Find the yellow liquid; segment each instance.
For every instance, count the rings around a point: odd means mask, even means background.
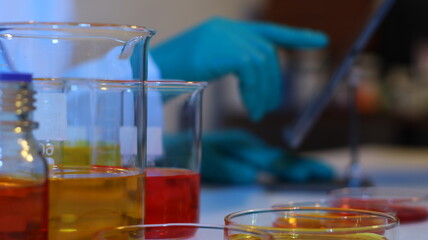
[[[118,145],[111,145],[99,146],[95,149],[92,149],[88,146],[83,145],[81,146],[65,146],[60,149],[55,150],[58,152],[63,151],[59,158],[62,165],[67,166],[89,166],[92,164],[106,165],[113,166],[120,166],[121,162],[120,150]],[[92,151],[96,151],[93,159],[91,155]]]
[[[272,234],[275,240],[388,240],[387,238],[381,235],[370,233],[363,233],[343,234],[339,234],[335,235],[329,234],[324,235],[314,234],[274,234],[276,233]]]
[[[59,168],[57,166],[53,168],[49,182],[50,193],[49,220],[49,240],[88,240],[97,231],[104,228],[143,223],[143,188],[144,174],[137,170],[123,168],[107,167],[94,167],[90,168],[78,167],[65,167]]]

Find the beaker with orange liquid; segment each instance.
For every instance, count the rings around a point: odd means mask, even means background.
[[[143,204],[144,196],[145,114],[145,98],[144,83],[147,73],[147,48],[154,31],[146,27],[106,24],[78,23],[52,23],[28,22],[26,23],[1,23],[0,28],[1,59],[0,70],[4,68],[9,70],[31,72],[36,93],[36,110],[33,118],[41,124],[34,133],[43,154],[49,163],[50,176],[49,181],[50,194],[49,205],[49,239],[74,240],[89,239],[92,234],[100,229],[122,225],[143,224],[144,212]]]

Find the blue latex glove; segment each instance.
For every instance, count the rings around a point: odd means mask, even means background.
[[[328,40],[324,33],[290,27],[258,22],[247,22],[231,20],[226,18],[215,17],[151,49],[151,54],[161,70],[163,79],[180,79],[190,81],[210,81],[229,74],[234,74],[238,77],[241,97],[244,105],[253,121],[261,120],[264,114],[277,108],[281,100],[282,85],[280,67],[277,54],[276,47],[295,48],[317,48],[327,46]]]
[[[334,179],[334,173],[331,167],[326,165],[318,160],[291,154],[282,149],[268,145],[260,139],[246,131],[237,129],[212,132],[204,134],[202,138],[202,154],[201,171],[202,181],[208,183],[237,184],[246,184],[255,183],[258,179],[259,174],[263,172],[270,175],[280,181],[295,182],[299,183],[318,180],[327,181]]]
[[[268,168],[277,159],[281,157],[282,152],[274,148],[270,148],[262,141],[248,132],[237,129],[231,130],[217,131],[210,133],[204,133],[202,137],[202,154],[201,171],[202,181],[212,183],[237,184],[246,184],[256,182],[260,170]]]
[[[334,179],[334,173],[331,167],[321,162],[317,159],[309,157],[296,155],[290,153],[284,152],[283,153],[282,157],[275,162],[269,166],[268,171],[280,181],[293,182],[298,183],[302,183],[310,181],[329,181]]]

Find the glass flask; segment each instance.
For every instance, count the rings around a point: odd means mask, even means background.
[[[49,239],[73,240],[86,239],[96,231],[102,228],[143,223],[144,177],[143,171],[145,152],[145,98],[144,83],[147,73],[147,48],[154,31],[144,27],[107,24],[79,23],[48,23],[28,22],[26,23],[0,23],[0,68],[33,73],[33,84],[36,91],[36,110],[33,117],[41,125],[35,132],[35,136],[49,165],[50,174],[49,181],[50,194],[49,217]]]
[[[32,131],[36,128],[36,123],[32,121],[31,114],[34,109],[34,92],[31,86],[31,74],[5,73],[0,73],[0,239],[9,240],[16,240],[27,239],[29,235],[33,240],[47,240],[48,212],[48,172],[47,163],[38,150],[37,142],[33,136]]]

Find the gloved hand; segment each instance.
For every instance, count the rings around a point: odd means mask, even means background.
[[[309,181],[318,180],[328,181],[333,179],[334,173],[330,166],[328,166],[318,160],[294,155],[280,148],[270,146],[260,139],[246,131],[238,129],[211,132],[203,134],[202,141],[202,151],[201,174],[203,182],[211,183],[234,184],[248,184],[257,182],[259,174],[263,172],[269,174],[278,180],[283,181],[300,183]]]
[[[253,121],[261,120],[264,114],[277,108],[281,100],[281,73],[276,48],[278,46],[289,48],[316,48],[325,46],[329,39],[322,33],[313,31],[265,23],[255,23],[231,20],[226,18],[215,17],[189,30],[174,38],[151,49],[151,54],[161,70],[163,79],[180,79],[190,81],[210,81],[229,74],[234,74],[238,77],[241,97],[244,105],[248,111]]]

